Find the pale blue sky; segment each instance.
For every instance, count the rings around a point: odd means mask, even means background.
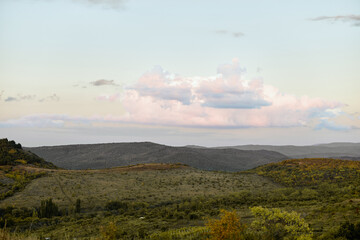
[[[84,0],[0,0],[0,125],[1,137],[15,138],[29,145],[41,145],[71,142],[75,133],[79,142],[90,141],[83,128],[79,134],[79,125],[95,135],[93,141],[118,141],[149,140],[172,144],[224,145],[246,143],[272,143],[307,144],[336,141],[359,141],[360,79],[360,1],[273,1],[225,1],[105,0],[90,1]],[[213,120],[213,125],[204,126],[197,115],[189,122],[188,109],[179,110],[177,117],[184,116],[183,122],[179,123],[173,119],[162,121],[148,116],[146,121],[137,113],[150,105],[127,106],[126,91],[155,66],[160,66],[170,74],[181,76],[182,80],[217,76],[219,66],[231,63],[234,58],[245,71],[241,73],[241,81],[262,80],[264,84],[278,89],[282,95],[298,97],[307,96],[310,100],[299,100],[298,105],[311,103],[312,108],[304,107],[293,112],[285,111],[278,114],[290,114],[292,119],[285,123],[271,117],[277,112],[264,108],[263,112],[254,114],[254,119],[264,116],[266,121],[252,121],[239,118],[240,113],[219,112],[215,109],[203,109]],[[300,136],[269,140],[275,134],[282,131],[284,126]],[[128,133],[121,135],[124,123],[133,125],[137,136],[134,140]],[[112,80],[117,84],[95,87],[90,83],[100,79]],[[276,100],[270,93],[256,92],[273,103],[283,103],[278,93]],[[41,132],[45,134],[31,143],[25,132]],[[160,134],[158,140],[146,130],[143,135],[137,130],[149,127]],[[218,121],[212,114],[235,117],[235,121]],[[315,108],[319,118],[304,117]],[[212,133],[213,138],[196,136],[197,130],[204,134]],[[52,121],[62,121],[63,125],[49,126],[45,124]],[[227,127],[236,129],[237,135],[225,131]],[[320,107],[314,99],[320,99],[327,103]],[[325,118],[323,113],[336,112],[334,116]],[[115,136],[107,134],[110,128],[119,134]],[[325,16],[331,18],[315,21],[314,19]],[[200,90],[192,83],[192,92]],[[157,91],[168,91],[170,85]],[[108,119],[117,126],[108,126]],[[105,101],[111,95],[115,100]],[[171,112],[178,111],[173,104]],[[81,124],[73,118],[81,118]],[[307,135],[300,134],[306,128]],[[167,114],[160,110],[156,114]],[[201,99],[196,104],[204,104]],[[329,102],[337,102],[336,107]],[[300,110],[305,113],[297,115]],[[320,133],[321,139],[316,138]]]

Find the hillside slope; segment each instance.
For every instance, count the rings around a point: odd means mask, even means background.
[[[27,148],[38,155],[62,168],[73,169],[96,169],[144,163],[182,163],[197,168],[205,170],[238,171],[250,169],[267,163],[280,161],[289,158],[283,154],[272,151],[261,150],[257,151],[249,151],[234,149],[219,149],[201,148],[173,147],[147,142],[139,143],[118,143],[100,144],[78,145],[71,145],[44,147]]]
[[[54,164],[45,161],[45,160],[30,152],[23,150],[21,144],[10,141],[7,139],[0,139],[0,201],[15,194],[15,193],[24,189],[32,180],[47,175],[45,170],[54,169],[58,169]]]
[[[285,160],[280,162],[267,164],[250,171],[254,171],[259,175],[272,178],[275,182],[290,186],[313,186],[326,183],[339,183],[343,186],[359,186],[360,182],[360,161],[356,161],[324,158],[309,158],[305,159],[297,159]]]

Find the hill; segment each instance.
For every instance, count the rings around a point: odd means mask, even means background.
[[[181,147],[173,147],[147,142],[141,142],[139,143],[119,143],[97,144],[51,146],[28,148],[27,149],[60,167],[68,169],[98,169],[144,163],[182,163],[199,169],[208,170],[233,171],[247,170],[267,163],[280,161],[289,158],[277,152],[265,150],[252,150],[226,149],[199,148]]]
[[[45,160],[30,152],[23,150],[21,144],[10,141],[7,139],[0,139],[0,200],[8,197],[25,188],[32,180],[40,177],[46,175],[46,171],[43,169],[54,169],[58,168],[53,164],[45,161]]]
[[[5,138],[6,139],[0,139],[0,165],[17,165],[21,164],[26,165],[31,165],[44,168],[56,168],[56,166],[55,165],[51,163],[46,161],[35,154],[28,151],[23,150],[23,149],[20,143],[15,143],[15,141],[9,141],[9,140]]]
[[[286,145],[282,146],[264,145],[246,145],[236,146],[218,147],[224,149],[228,148],[244,150],[262,150],[275,151],[283,154],[292,158],[333,158],[353,160],[360,160],[360,143],[348,143],[336,143],[322,144],[306,146],[302,146]]]

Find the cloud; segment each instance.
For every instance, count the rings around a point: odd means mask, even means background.
[[[241,37],[245,35],[244,33],[240,32],[233,32],[232,35],[237,38],[237,37]]]
[[[2,100],[2,98],[4,91],[2,91],[4,90],[0,91],[0,100]]]
[[[240,67],[239,63],[236,58],[232,63],[219,66],[217,75],[208,77],[186,77],[176,76],[165,71],[158,67],[151,71],[144,74],[134,85],[127,88],[122,99],[122,104],[128,113],[120,120],[128,122],[147,124],[199,127],[232,128],[255,127],[278,127],[307,126],[314,118],[331,112],[336,113],[336,109],[343,107],[342,103],[303,96],[299,97],[281,92],[276,87],[265,84],[260,80],[247,81],[243,76],[245,69]]]
[[[350,130],[351,128],[350,126],[346,126],[344,125],[338,124],[328,119],[321,119],[319,124],[316,125],[315,129],[318,130],[325,129],[339,131]]]
[[[221,94],[209,94],[203,95],[204,99],[206,99],[205,103],[202,104],[202,106],[217,108],[227,108],[232,109],[230,108],[241,109],[247,109],[260,108],[264,106],[268,106],[272,104],[271,103],[265,100],[254,92],[248,91],[250,92],[237,92]]]
[[[86,85],[81,83],[77,83],[77,84],[72,85],[72,87],[79,88],[83,88],[84,89],[88,87]]]
[[[92,126],[98,126],[99,123],[114,123],[119,122],[120,119],[115,117],[109,116],[93,116],[91,117],[75,116],[64,114],[32,114],[34,115],[29,115],[21,117],[17,119],[11,119],[3,121],[0,121],[0,128],[19,127],[27,127],[34,128],[32,127],[41,128],[54,128],[75,127],[73,126],[79,127],[83,126],[87,127]]]
[[[108,101],[112,102],[117,100],[121,98],[121,95],[117,93],[115,94],[103,94],[96,97],[96,100],[103,101]]]
[[[83,121],[86,119],[82,119],[78,117],[69,117],[71,116],[56,114],[58,115],[50,114],[38,114],[34,115],[30,115],[22,117],[17,119],[13,119],[0,122],[0,127],[4,128],[9,127],[38,127],[42,128],[55,127],[64,127],[65,122],[68,121],[79,121],[79,120]]]
[[[3,101],[8,102],[17,101],[17,98],[13,97],[8,97]]]
[[[360,26],[360,15],[338,15],[336,16],[322,16],[314,18],[309,19],[309,20],[314,21],[329,21],[334,22],[339,21],[348,22],[352,22],[353,24],[353,26]]]
[[[113,81],[115,80],[111,80],[99,79],[101,80],[97,80],[89,83],[92,84],[94,86],[101,86],[108,85],[117,86],[117,84]]]
[[[236,38],[245,36],[245,34],[241,32],[233,32],[225,30],[223,30],[219,29],[221,30],[216,30],[215,32],[216,34],[225,35],[231,35]]]
[[[185,80],[185,81],[181,78],[179,78],[163,70],[161,67],[158,66],[153,69],[142,76],[135,85],[128,87],[129,90],[134,90],[142,96],[146,96],[151,97],[157,99],[169,100],[173,100],[178,101],[186,105],[190,104],[191,98],[192,97],[191,90],[191,84]]]
[[[121,108],[125,110],[125,114],[89,117],[77,117],[65,115],[39,115],[29,116],[4,122],[0,122],[0,126],[52,126],[57,127],[85,125],[97,126],[111,124],[122,124],[126,123],[150,125],[201,128],[257,128],[288,127],[305,127],[318,129],[347,130],[348,126],[359,125],[359,123],[353,124],[356,120],[345,119],[342,109],[345,105],[340,102],[305,96],[297,96],[283,92],[278,89],[259,80],[247,80],[244,75],[246,69],[241,67],[238,60],[234,59],[232,63],[220,65],[217,70],[217,74],[213,76],[184,77],[167,72],[160,67],[156,67],[139,78],[137,82],[125,88],[122,94],[104,94],[97,97],[98,101],[118,101]],[[335,125],[334,122],[343,124]]]
[[[19,94],[15,97],[11,96],[9,96],[3,101],[8,102],[12,102],[29,101],[36,100],[37,98],[37,96],[35,95],[29,95],[31,94],[25,95]],[[59,101],[60,99],[60,97],[56,94],[52,94],[52,95],[42,98],[38,100],[39,102],[54,101]]]
[[[53,94],[51,95],[46,97],[39,100],[39,102],[56,101],[59,101],[60,99],[60,98],[57,94]]]
[[[102,5],[106,7],[109,7],[117,9],[125,7],[124,6],[125,0],[72,0],[75,2],[80,2],[93,4]]]
[[[36,95],[23,95],[19,94],[17,95],[19,96],[15,97],[10,96],[5,99],[5,102],[23,101],[26,100],[34,100],[36,97]]]
[[[220,34],[226,34],[229,32],[226,30],[216,30],[215,33]]]

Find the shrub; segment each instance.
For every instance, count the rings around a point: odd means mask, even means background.
[[[221,210],[221,215],[220,219],[210,220],[208,220],[207,224],[206,224],[209,229],[210,235],[210,239],[213,240],[238,240],[243,239],[244,235],[245,225],[240,222],[240,218],[237,214],[235,210],[231,211]]]
[[[273,239],[285,239],[292,240],[299,239],[303,240],[312,239],[312,233],[310,229],[308,224],[300,216],[300,214],[294,211],[290,212],[283,211],[277,208],[272,209],[268,209],[261,207],[253,207],[249,209],[256,218],[251,224],[251,230],[260,238],[272,240]]]

